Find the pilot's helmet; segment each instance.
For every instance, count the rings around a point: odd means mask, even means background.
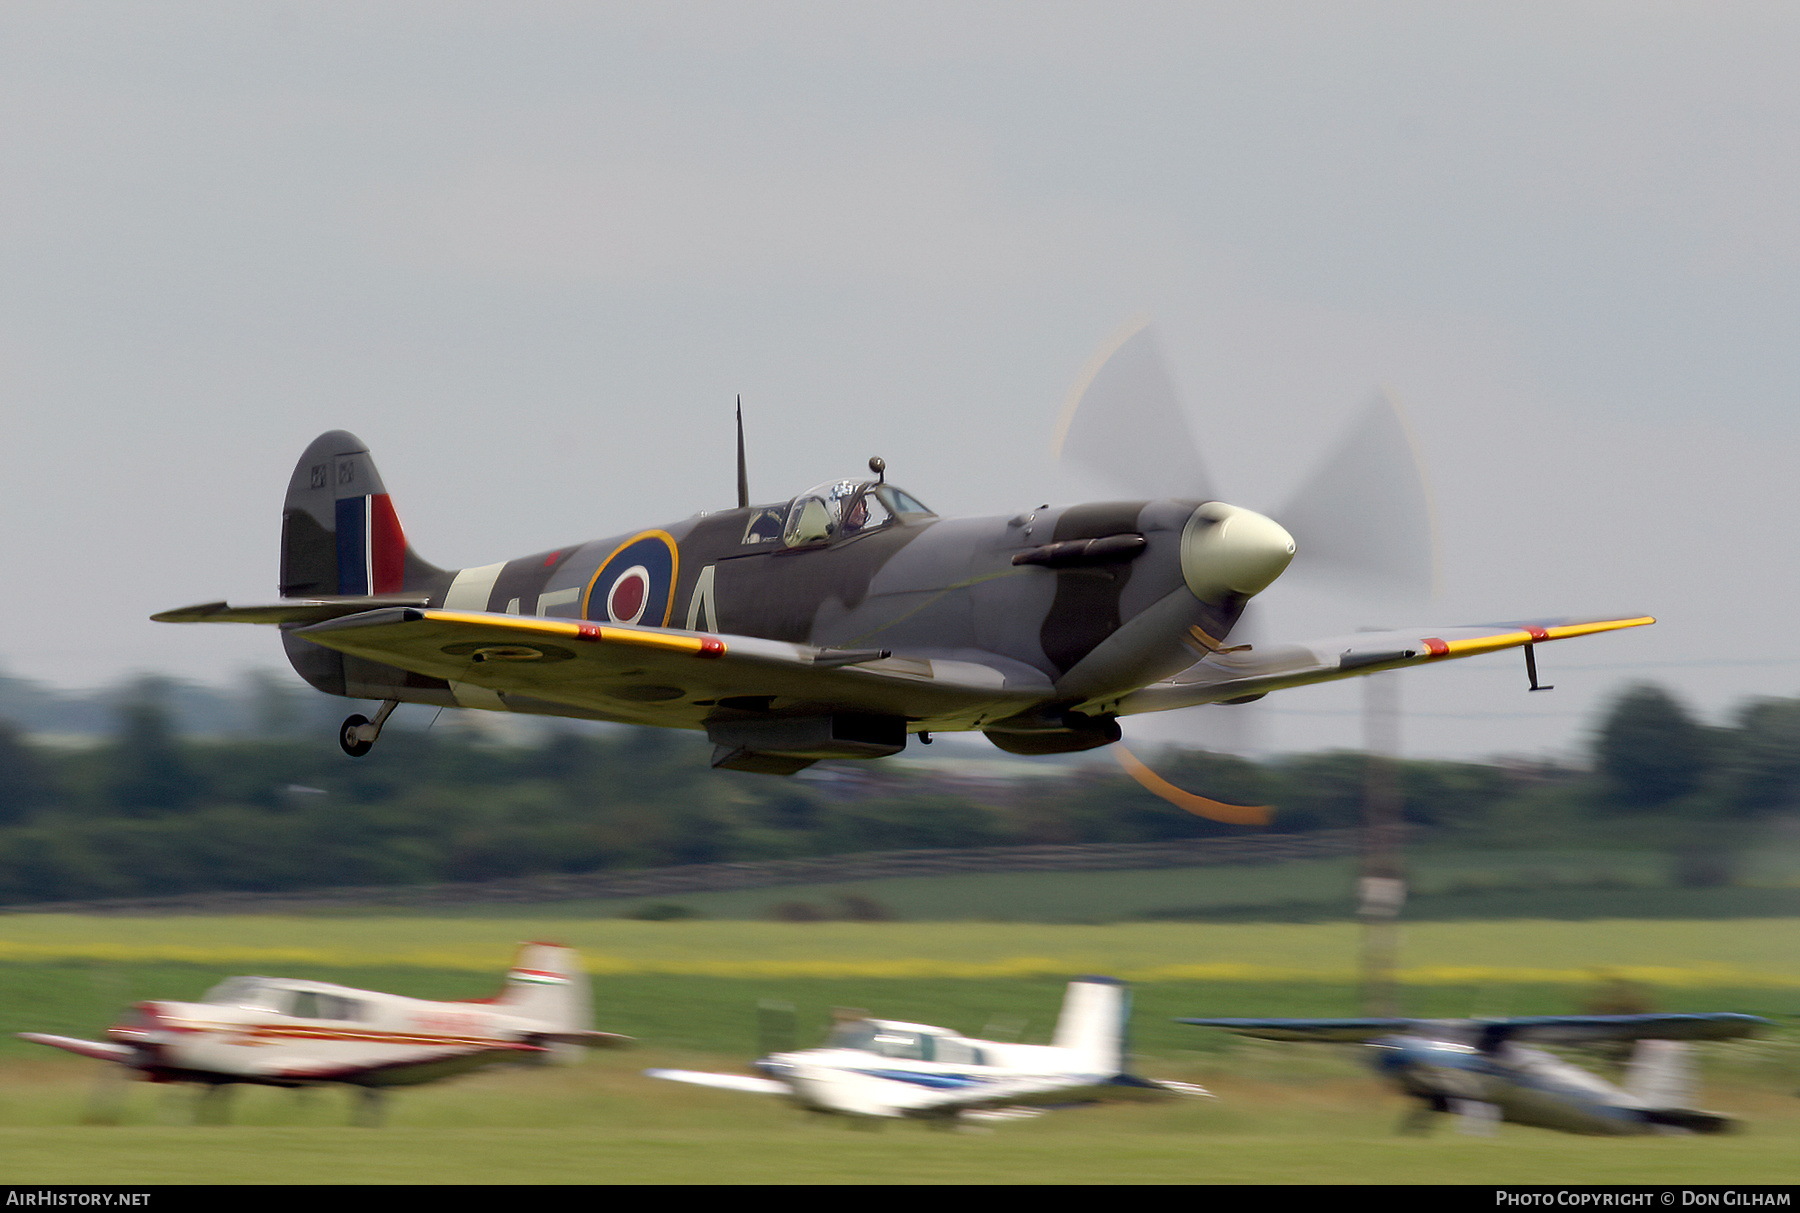
[[[820,499],[825,505],[834,523],[842,520],[848,504],[862,488],[861,483],[849,480],[839,480],[818,485],[804,493],[797,501],[808,497]]]
[[[860,487],[859,483],[848,480],[840,480],[829,485],[827,489],[827,502],[834,514],[841,517],[845,502],[855,495]]]

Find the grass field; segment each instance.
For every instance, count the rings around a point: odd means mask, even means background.
[[[692,920],[656,922],[531,917],[473,919],[267,916],[90,917],[30,914],[0,918],[0,963],[174,961],[230,968],[311,965],[426,968],[498,973],[520,939],[552,939],[581,948],[590,973],[603,977],[642,974],[752,978],[839,977],[885,978],[1065,976],[1096,972],[1136,981],[1349,979],[1361,936],[1355,924],[1244,924],[1128,923],[1089,926],[983,922],[809,923]],[[1793,918],[1683,921],[1514,921],[1410,924],[1403,929],[1403,981],[1427,985],[1492,982],[1584,983],[1609,973],[1669,986],[1764,986],[1800,989],[1800,937]]]
[[[588,918],[630,914],[653,902],[672,902],[714,919],[767,919],[778,903],[800,901],[828,910],[846,893],[871,899],[904,920],[965,920],[1100,923],[1138,919],[1322,922],[1347,919],[1352,913],[1358,861],[1344,857],[1274,863],[1105,872],[1079,871],[976,873],[564,903],[562,908]],[[1668,856],[1655,850],[1437,851],[1418,847],[1409,856],[1408,918],[1420,921],[1513,918],[1685,918],[1800,917],[1800,849],[1767,848],[1746,862],[1737,885],[1717,888],[1671,888]],[[483,916],[497,911],[475,906],[449,913]]]
[[[1415,1183],[1792,1184],[1800,1173],[1800,1113],[1790,1095],[1756,1090],[1713,1091],[1713,1104],[1749,1119],[1752,1131],[1731,1137],[1593,1139],[1504,1126],[1493,1137],[1473,1138],[1448,1129],[1423,1139],[1394,1135],[1400,1100],[1340,1063],[1332,1072],[1316,1064],[1294,1081],[1214,1076],[1215,1100],[1075,1109],[971,1132],[945,1133],[907,1122],[861,1132],[758,1097],[655,1082],[638,1074],[641,1066],[708,1060],[649,1048],[635,1055],[609,1055],[568,1070],[493,1072],[399,1094],[389,1126],[373,1130],[345,1127],[347,1101],[335,1092],[244,1091],[231,1126],[189,1126],[184,1093],[139,1086],[131,1094],[130,1111],[147,1122],[108,1127],[71,1127],[89,1083],[60,1065],[11,1063],[0,1071],[11,1100],[0,1112],[0,1177],[19,1184],[312,1183]]]
[[[29,915],[0,921],[0,1183],[275,1183],[962,1182],[1033,1183],[1179,1182],[1793,1184],[1800,1175],[1800,1032],[1706,1049],[1707,1105],[1745,1118],[1751,1131],[1725,1138],[1586,1139],[1509,1126],[1484,1139],[1447,1130],[1421,1140],[1392,1134],[1402,1104],[1340,1049],[1242,1041],[1169,1022],[1177,1014],[1343,1014],[1356,1010],[1348,968],[1357,933],[1345,926],[1144,923],[1100,927],[991,924],[675,922],[333,918],[81,918]],[[343,1092],[242,1091],[229,1126],[194,1127],[186,1090],[129,1084],[119,1126],[79,1126],[99,1066],[10,1039],[19,1030],[97,1033],[124,1003],[148,997],[192,997],[221,977],[242,971],[308,976],[429,997],[470,998],[490,993],[517,940],[548,935],[581,946],[595,975],[598,1026],[638,1037],[639,1047],[565,1069],[502,1070],[396,1093],[388,1128],[351,1129]],[[837,1007],[1044,1040],[1066,976],[1090,970],[1134,979],[1133,1041],[1143,1073],[1209,1085],[1217,1100],[1080,1109],[958,1134],[907,1123],[860,1133],[763,1098],[656,1082],[640,1075],[650,1065],[740,1069],[753,1051],[752,1006],[765,997],[794,1003],[804,1039]],[[1794,919],[1761,921],[1419,924],[1406,931],[1407,1011],[1430,1016],[1570,1011],[1604,973],[1633,976],[1664,1009],[1740,1010],[1787,1017],[1800,1010],[1800,952]]]

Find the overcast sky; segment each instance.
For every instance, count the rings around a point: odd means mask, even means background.
[[[1440,598],[1401,608],[1278,583],[1266,593],[1269,640],[1337,634],[1359,626],[1649,611],[1657,627],[1542,649],[1551,695],[1529,695],[1515,654],[1415,672],[1404,681],[1404,749],[1420,756],[1578,753],[1595,708],[1635,678],[1662,680],[1715,721],[1746,696],[1800,694],[1791,527],[1800,495],[1800,7],[1775,3],[863,3],[97,3],[13,0],[0,8],[0,395],[7,449],[0,671],[82,688],[152,669],[215,682],[282,658],[267,629],[151,625],[151,611],[220,598],[259,603],[274,596],[280,497],[297,454],[321,430],[347,427],[370,443],[414,546],[454,568],[668,521],[734,502],[731,401],[744,396],[753,495],[775,500],[884,456],[892,478],[943,514],[996,513],[1098,491],[1049,458],[1051,425],[1093,349],[1135,313],[1154,315],[1217,484],[1228,500],[1273,511],[1378,384],[1405,401],[1434,485],[1445,552]],[[1339,685],[1266,699],[1260,744],[1281,750],[1356,742],[1358,691]],[[1227,709],[1202,709],[1129,735],[1166,736]]]

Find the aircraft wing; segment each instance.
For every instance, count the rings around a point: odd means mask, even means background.
[[[309,1060],[301,1058],[287,1060],[269,1072],[268,1077],[299,1081],[366,1081],[377,1075],[391,1076],[382,1085],[428,1080],[452,1075],[505,1059],[506,1055],[518,1054],[520,1059],[545,1052],[541,1046],[520,1042],[472,1040],[434,1048],[415,1045],[400,1045],[376,1049],[352,1062],[333,1059]]]
[[[99,1060],[128,1064],[138,1052],[133,1046],[104,1042],[99,1042],[42,1033],[18,1033],[19,1038],[27,1041],[46,1045],[82,1056]]]
[[[1772,1023],[1758,1016],[1733,1013],[1693,1013],[1685,1014],[1586,1015],[1530,1017],[1475,1021],[1486,1032],[1500,1032],[1508,1039],[1557,1044],[1571,1044],[1602,1040],[1631,1040],[1682,1041],[1731,1039],[1752,1035]]]
[[[909,1101],[903,1110],[910,1115],[924,1112],[1076,1104],[1098,1101],[1155,1100],[1177,1095],[1205,1095],[1210,1093],[1191,1084],[1166,1083],[1132,1076],[1047,1075],[995,1079],[932,1091],[929,1096]]]
[[[1274,1040],[1321,1042],[1360,1042],[1407,1033],[1421,1025],[1419,1020],[1390,1018],[1330,1019],[1180,1018],[1176,1022],[1197,1026],[1216,1027],[1243,1035]]]
[[[1589,619],[1552,619],[1435,629],[1414,629],[1357,633],[1349,636],[1296,644],[1260,645],[1250,651],[1213,653],[1175,677],[1126,694],[1099,707],[1124,715],[1259,697],[1271,691],[1482,654],[1654,623],[1654,617],[1640,615]]]
[[[741,698],[835,711],[863,711],[925,719],[1003,708],[1011,712],[1040,699],[1051,688],[1048,678],[1030,666],[985,654],[922,657],[877,650],[838,650],[741,636],[498,613],[402,607],[371,610],[297,627],[289,633],[320,645],[431,677],[512,696],[588,709],[607,718],[697,726],[725,699]]]
[[[564,1044],[596,1049],[628,1047],[634,1043],[634,1038],[624,1035],[591,1030],[575,1031],[554,1031],[532,1032],[527,1037],[527,1042],[536,1045]]]
[[[367,596],[337,596],[287,600],[274,604],[235,607],[221,601],[164,611],[151,616],[152,621],[181,623],[198,622],[229,622],[253,624],[308,624],[382,608],[426,604],[430,599],[424,595],[387,594]]]
[[[1264,1039],[1324,1042],[1361,1042],[1394,1035],[1421,1034],[1493,1045],[1500,1040],[1574,1044],[1599,1040],[1676,1040],[1727,1039],[1751,1035],[1770,1022],[1756,1016],[1731,1013],[1703,1014],[1580,1015],[1468,1020],[1425,1020],[1398,1018],[1294,1019],[1183,1018],[1175,1022],[1219,1028]]]
[[[746,1075],[691,1071],[675,1069],[650,1069],[643,1072],[649,1077],[723,1089],[761,1094],[786,1095],[791,1094],[791,1087],[786,1083],[771,1079]]]

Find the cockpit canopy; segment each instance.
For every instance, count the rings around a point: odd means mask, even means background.
[[[298,983],[259,977],[233,977],[212,988],[200,999],[204,1003],[239,1007],[308,1019],[354,1020],[364,1017],[364,1005],[357,1000]]]
[[[979,1047],[948,1032],[919,1025],[865,1019],[840,1023],[833,1030],[825,1043],[825,1048],[858,1050],[897,1060],[911,1060],[966,1065],[986,1065],[987,1059]]]
[[[841,480],[815,486],[783,505],[753,509],[743,540],[746,545],[778,542],[784,547],[793,548],[831,542],[888,527],[903,519],[936,517],[930,510],[905,491],[884,482]]]

